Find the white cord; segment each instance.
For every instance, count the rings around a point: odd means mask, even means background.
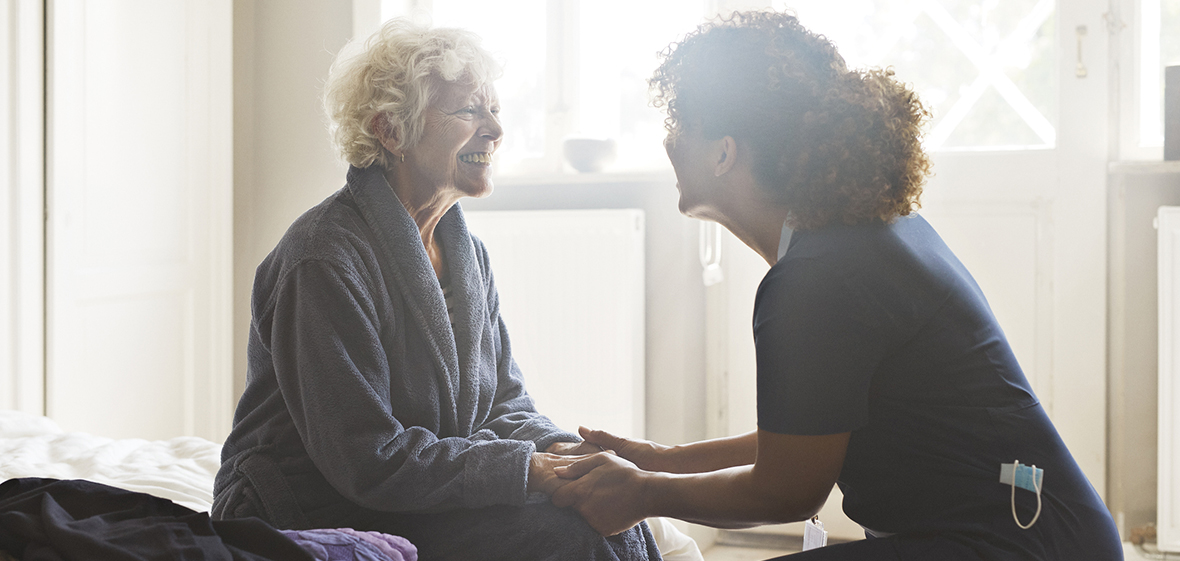
[[[702,273],[703,283],[706,287],[721,283],[724,279],[724,273],[721,267],[722,239],[721,226],[716,223],[702,220],[699,225],[699,259],[703,269]]]
[[[1015,483],[1020,462],[1017,459],[1014,463],[1013,474],[1011,485],[1011,507],[1014,520],[1020,528],[1026,530],[1032,527],[1038,519],[1042,509],[1041,488],[1037,483],[1036,472],[1036,466],[1032,464],[1033,473],[1031,477],[1033,486],[1036,491],[1037,501],[1037,507],[1035,515],[1027,525],[1022,524],[1019,519],[1016,511],[1015,500]]]

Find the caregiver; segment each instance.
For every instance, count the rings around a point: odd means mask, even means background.
[[[629,527],[648,516],[670,516],[721,528],[807,520],[822,507],[834,483],[844,492],[844,511],[873,538],[798,553],[798,560],[1121,560],[1120,541],[1109,513],[1069,453],[1029,385],[979,287],[929,224],[914,212],[930,165],[920,143],[920,128],[928,115],[914,94],[884,70],[850,71],[832,43],[801,26],[793,15],[754,11],[704,25],[668,50],[651,83],[668,114],[666,148],[678,182],[681,213],[720,223],[772,265],[757,291],[753,322],[756,349],[758,430],[748,435],[670,447],[583,429],[586,439],[618,453],[594,455],[555,472],[574,481],[553,493],[555,504],[572,506],[605,536]],[[1044,474],[1019,488],[1001,482],[1001,464],[1019,462],[1022,477],[1034,464]]]
[[[455,29],[429,29],[392,19],[356,55],[337,58],[326,84],[325,102],[338,148],[350,165],[345,186],[297,219],[257,270],[253,289],[247,384],[225,444],[215,490],[214,518],[257,516],[282,529],[347,527],[404,536],[417,546],[422,559],[659,559],[648,525],[636,523],[619,535],[604,539],[576,513],[553,506],[546,495],[562,483],[552,471],[566,456],[600,448],[584,444],[535,411],[511,352],[486,249],[466,228],[459,199],[491,194],[491,161],[502,139],[498,100],[492,83],[500,69],[473,34]]]

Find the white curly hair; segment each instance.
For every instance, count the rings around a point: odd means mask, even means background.
[[[501,75],[502,67],[481,44],[480,36],[466,30],[450,28],[429,28],[404,19],[391,19],[367,40],[358,52],[355,46],[343,48],[332,65],[325,86],[323,100],[333,141],[341,156],[350,164],[363,168],[375,163],[388,168],[390,153],[383,147],[374,127],[387,126],[401,130],[399,148],[410,148],[420,139],[424,124],[424,111],[433,97],[439,81],[467,83],[478,86],[490,83]]]

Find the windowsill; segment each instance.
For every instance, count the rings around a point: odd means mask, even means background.
[[[567,185],[610,184],[675,183],[675,176],[671,169],[665,170],[607,172],[593,173],[555,173],[520,175],[511,175],[493,176],[493,180],[497,187],[549,185],[558,186]]]
[[[1180,161],[1166,161],[1157,160],[1153,161],[1121,161],[1111,162],[1108,167],[1108,173],[1129,174],[1165,174],[1180,173]]]

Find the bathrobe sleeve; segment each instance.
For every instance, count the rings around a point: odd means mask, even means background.
[[[560,429],[547,417],[537,411],[533,400],[526,391],[523,375],[513,357],[510,340],[505,323],[500,315],[498,295],[485,248],[482,243],[476,240],[477,258],[481,260],[482,271],[486,271],[486,281],[488,289],[487,307],[494,330],[493,341],[499,361],[497,365],[498,381],[495,401],[487,422],[482,428],[490,429],[503,439],[526,440],[534,442],[537,450],[543,452],[551,445],[558,442],[580,442],[581,438],[575,434]]]
[[[347,499],[366,508],[384,511],[438,511],[456,507],[473,508],[496,504],[523,504],[526,498],[528,466],[535,444],[529,440],[494,439],[486,430],[471,437],[440,437],[422,426],[404,426],[390,409],[391,367],[381,337],[383,327],[370,287],[372,281],[345,260],[307,259],[291,267],[275,287],[270,321],[259,321],[256,326],[270,326],[271,332],[259,334],[269,344],[281,393],[308,455],[330,484]]]

